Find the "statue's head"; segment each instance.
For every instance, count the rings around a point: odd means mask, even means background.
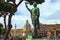
[[[33,4],[34,7],[37,7],[37,3],[35,1]]]

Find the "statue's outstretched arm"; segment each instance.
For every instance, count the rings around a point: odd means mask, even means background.
[[[28,7],[26,3],[25,4],[26,8],[31,12],[31,11]]]

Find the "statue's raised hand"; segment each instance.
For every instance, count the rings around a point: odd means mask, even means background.
[[[31,10],[29,9],[27,4],[29,4],[29,2],[25,2],[25,5],[27,9],[31,12]]]
[[[25,4],[29,4],[30,3],[26,1]]]
[[[25,3],[26,8],[28,3],[26,2],[25,2]]]

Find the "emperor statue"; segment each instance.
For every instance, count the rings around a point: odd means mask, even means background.
[[[33,23],[34,29],[34,34],[36,37],[38,29],[40,29],[39,26],[39,20],[40,12],[38,6],[37,8],[37,3],[35,2],[34,1],[33,6],[35,8],[29,9],[26,2],[25,5],[27,9],[28,9],[31,15],[32,25]]]

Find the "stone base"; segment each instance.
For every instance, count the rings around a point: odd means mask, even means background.
[[[33,39],[38,39],[43,38],[39,36],[35,36],[34,34]]]
[[[25,39],[28,40],[44,40],[42,39]]]
[[[34,40],[43,40],[41,39],[31,39]]]

